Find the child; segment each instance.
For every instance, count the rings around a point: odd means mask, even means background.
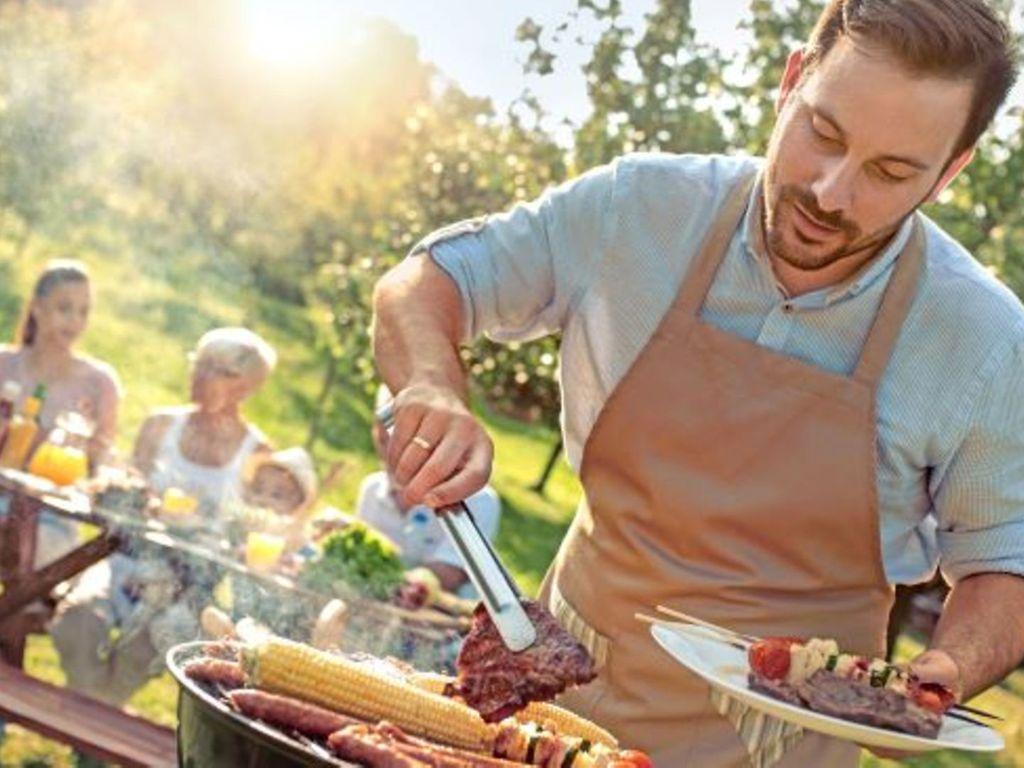
[[[248,520],[250,528],[285,536],[285,554],[294,554],[306,545],[310,538],[307,529],[308,520],[317,496],[317,479],[312,460],[308,453],[300,446],[273,452],[258,452],[252,456],[246,470],[246,479],[243,491],[243,500],[249,509],[264,510],[263,515],[258,511]]]

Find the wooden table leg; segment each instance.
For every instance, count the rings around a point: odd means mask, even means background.
[[[76,548],[39,570],[32,573],[30,578],[21,578],[0,596],[0,626],[23,608],[35,601],[44,598],[59,584],[75,576],[106,557],[116,550],[119,544],[118,536],[110,533],[105,533]]]
[[[39,504],[22,493],[9,492],[9,508],[3,523],[3,534],[0,538],[0,578],[3,582],[5,595],[20,588],[22,582],[30,578],[34,564]],[[21,668],[23,664],[25,640],[31,626],[30,619],[19,614],[0,622],[0,656],[6,663]]]

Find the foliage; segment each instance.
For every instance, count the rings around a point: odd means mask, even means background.
[[[575,130],[574,147],[577,164],[581,169],[604,163],[625,152],[640,151],[703,152],[722,151],[726,146],[723,130],[711,107],[722,92],[722,61],[716,52],[696,41],[689,0],[658,0],[655,9],[645,17],[646,26],[638,38],[623,22],[621,2],[614,0],[602,3],[595,0],[578,0],[577,8],[550,36],[549,43],[558,43],[569,33],[590,50],[590,57],[583,67],[593,114]],[[545,47],[544,29],[528,19],[518,30],[518,38],[533,45],[526,71],[542,75],[552,73],[556,56]],[[592,42],[584,39],[579,27],[597,23],[600,35]]]
[[[403,580],[405,570],[398,551],[388,540],[361,522],[354,522],[343,530],[330,534],[322,544],[320,554],[305,566],[300,577],[300,582],[312,590],[326,594],[338,594],[344,596],[352,592],[377,599],[389,599]]]

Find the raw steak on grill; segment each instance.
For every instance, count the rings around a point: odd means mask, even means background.
[[[548,701],[567,688],[588,683],[596,677],[594,662],[586,650],[537,601],[523,600],[524,609],[537,630],[537,642],[522,652],[514,653],[505,646],[495,626],[483,606],[478,606],[474,614],[473,625],[462,646],[457,661],[458,677],[454,690],[488,722],[497,722],[515,713],[532,701]]]

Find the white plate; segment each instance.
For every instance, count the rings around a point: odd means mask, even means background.
[[[807,729],[864,745],[906,751],[921,752],[939,749],[953,749],[982,752],[1002,751],[1005,745],[1003,737],[993,729],[944,716],[937,739],[930,739],[851,722],[795,706],[748,689],[747,678],[749,668],[745,652],[723,642],[697,627],[682,627],[652,626],[651,631],[657,643],[680,663],[705,680],[713,687],[758,710]]]

